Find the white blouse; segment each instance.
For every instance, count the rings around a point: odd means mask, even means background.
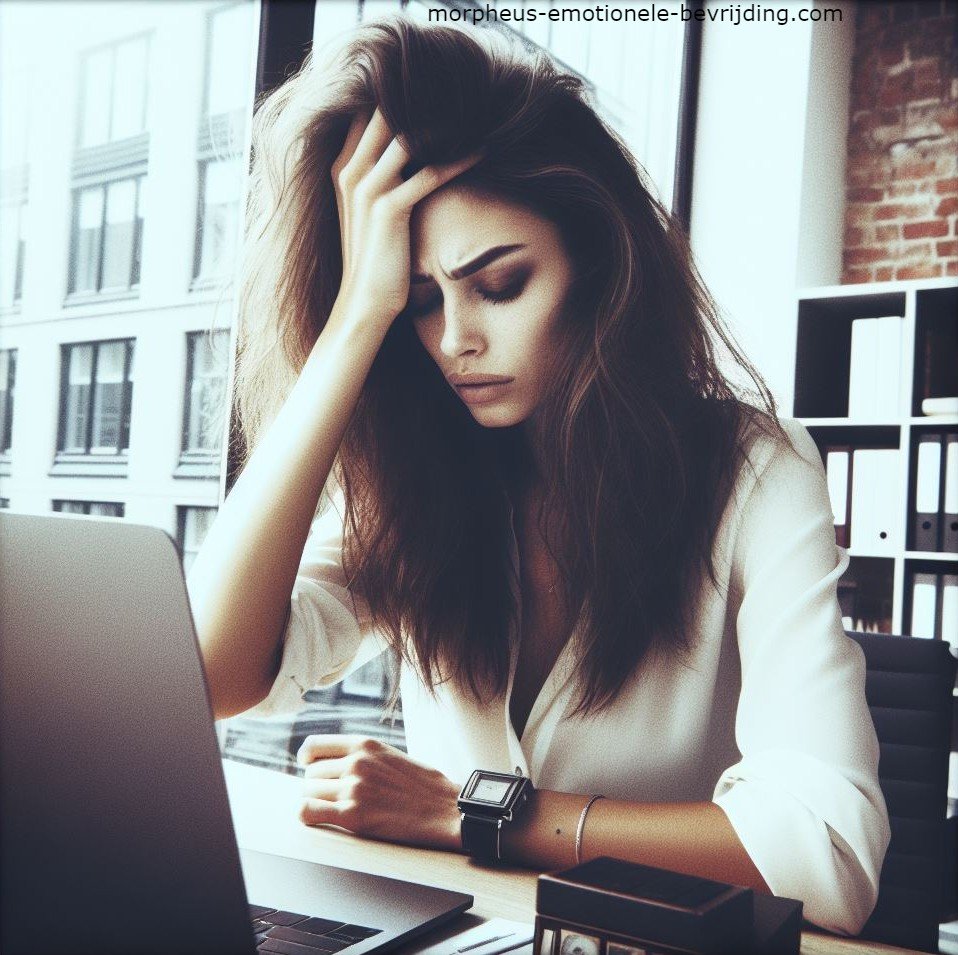
[[[508,689],[496,702],[481,706],[446,682],[433,699],[409,665],[401,670],[402,708],[409,754],[462,784],[474,768],[524,773],[538,788],[644,802],[713,801],[723,809],[756,867],[775,894],[804,901],[804,918],[834,932],[857,934],[875,906],[879,874],[890,836],[886,806],[877,780],[878,742],[864,696],[865,666],[861,648],[843,632],[836,587],[850,559],[836,544],[824,470],[814,442],[801,423],[783,421],[793,449],[761,434],[748,451],[754,468],[743,466],[717,531],[713,553],[719,590],[706,575],[697,598],[697,640],[686,664],[661,660],[626,683],[612,707],[589,717],[568,716],[578,683],[571,639],[560,654],[532,708],[521,739],[512,728],[509,705],[516,660],[514,651]],[[363,602],[347,590],[341,564],[342,498],[314,520],[294,587],[281,667],[270,694],[247,714],[264,715],[301,708],[304,690],[337,682],[385,649],[385,639],[364,622]],[[518,569],[518,550],[513,530],[512,555]]]

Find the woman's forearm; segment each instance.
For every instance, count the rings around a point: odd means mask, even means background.
[[[388,326],[355,313],[340,298],[288,398],[226,498],[192,566],[187,582],[216,719],[228,716],[253,706],[266,695],[278,666],[278,651],[293,584],[317,504],[365,379]]]
[[[771,891],[745,850],[723,810],[716,803],[643,803],[601,798],[593,803],[588,813],[582,839],[582,861],[605,855],[752,888],[767,895]],[[575,864],[575,837],[580,816],[589,796],[540,790],[535,795],[526,814],[514,823],[503,825],[503,859],[545,870],[565,868]]]

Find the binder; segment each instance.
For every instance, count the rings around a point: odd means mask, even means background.
[[[826,473],[828,490],[832,508],[837,545],[847,549],[850,545],[851,521],[850,502],[853,448],[845,446],[826,447]]]
[[[942,522],[941,533],[941,550],[952,553],[958,553],[958,433],[949,433],[945,435],[944,452]]]
[[[874,397],[875,403],[874,416],[880,420],[896,420],[900,412],[901,368],[903,320],[897,316],[889,316],[876,319],[877,329],[877,352]]]
[[[936,575],[928,573],[914,573],[912,581],[912,595],[911,636],[928,639],[934,639],[936,635],[936,611],[938,584]]]
[[[852,320],[849,378],[849,396],[848,417],[855,420],[871,421],[875,419],[877,411],[876,395],[877,389],[876,373],[878,365],[879,339],[879,324],[876,318],[860,318]]]
[[[854,450],[852,469],[851,537],[851,549],[868,554],[893,556],[898,551],[898,449],[867,448]]]
[[[942,436],[938,434],[924,434],[919,437],[917,460],[914,526],[914,549],[922,551],[937,551],[939,547],[940,517],[939,511],[941,458],[942,454]]]
[[[942,605],[940,634],[942,639],[949,642],[954,649],[958,650],[958,574],[941,574],[942,590]]]

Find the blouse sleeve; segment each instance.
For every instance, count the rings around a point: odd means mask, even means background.
[[[878,742],[865,698],[865,666],[863,650],[843,631],[836,584],[849,564],[848,554],[836,545],[824,469],[814,442],[801,424],[783,421],[795,449],[777,448],[758,475],[744,503],[733,558],[733,577],[742,595],[736,623],[741,666],[741,691],[736,718],[736,741],[742,758],[721,775],[712,797],[728,817],[749,856],[774,894],[803,900],[805,919],[834,932],[858,934],[877,901],[879,875],[890,835],[886,805],[878,783]]]
[[[285,631],[280,669],[267,696],[243,715],[266,716],[299,710],[303,705],[303,695],[309,688],[332,686],[377,656],[388,646],[385,638],[366,623],[365,604],[347,588],[341,559],[344,532],[342,491],[332,497],[324,511],[314,518],[291,594],[289,616]]]

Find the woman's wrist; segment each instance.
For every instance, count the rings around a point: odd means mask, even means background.
[[[448,798],[444,799],[442,803],[436,819],[438,827],[437,837],[438,847],[447,851],[462,852],[461,829],[461,814],[458,807],[458,799],[460,788],[457,784],[447,780],[450,785],[448,791]]]
[[[346,327],[352,330],[369,330],[381,337],[386,333],[398,314],[392,310],[379,307],[376,303],[368,301],[367,297],[359,294],[349,285],[343,285],[333,305],[328,324]]]

